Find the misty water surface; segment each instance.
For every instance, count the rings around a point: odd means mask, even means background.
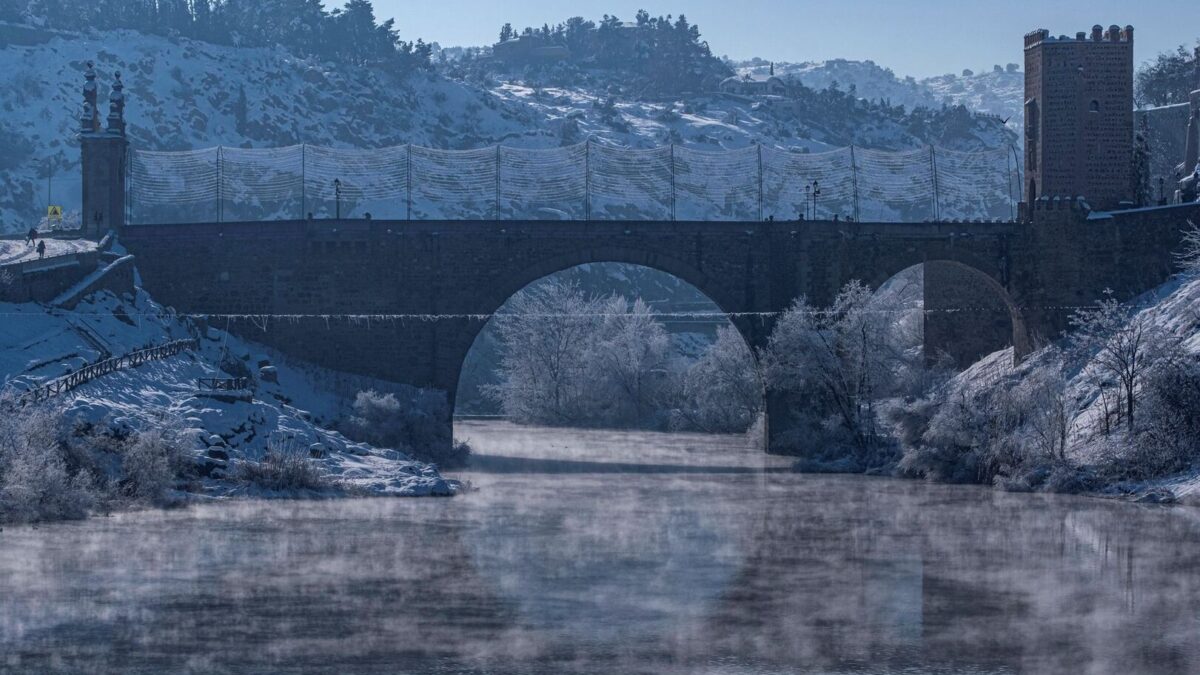
[[[787,473],[787,462],[759,454],[739,438],[606,432],[526,431],[500,424],[459,423],[482,456],[465,477],[478,489],[453,499],[368,500],[215,504],[168,512],[145,512],[37,528],[7,527],[0,534],[0,672],[270,672],[599,673],[1200,672],[1200,513],[1193,509],[1153,507],[860,477],[822,477]]]

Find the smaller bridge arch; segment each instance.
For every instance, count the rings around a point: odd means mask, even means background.
[[[932,258],[909,266],[894,273],[883,282],[871,286],[877,289],[892,280],[916,268],[922,269],[924,345],[927,360],[932,362],[947,354],[957,367],[966,367],[985,355],[1013,346],[1015,359],[1022,359],[1034,350],[1023,313],[1008,291],[998,280],[971,264],[956,259]]]

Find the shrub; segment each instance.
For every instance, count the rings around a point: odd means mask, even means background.
[[[1143,480],[1173,475],[1187,469],[1200,459],[1200,361],[1193,355],[1177,354],[1163,360],[1146,374],[1142,395],[1144,424],[1139,432],[1125,438],[1125,443],[1112,442],[1105,445],[1101,454],[1100,470],[1110,481]]]
[[[137,502],[159,505],[166,503],[169,490],[186,465],[185,456],[174,434],[168,430],[157,428],[134,434],[123,447],[121,485],[123,495]]]
[[[27,522],[84,518],[98,499],[94,478],[87,470],[69,468],[64,449],[61,426],[61,412],[46,406],[18,408],[11,401],[0,401],[0,514],[0,521]]]
[[[455,445],[449,433],[450,427],[446,422],[450,417],[448,405],[442,392],[427,390],[416,390],[411,399],[402,402],[394,393],[381,394],[373,390],[358,392],[353,407],[353,413],[345,427],[349,436],[378,447],[395,449],[420,460],[438,463],[443,466],[460,466],[465,464],[469,450],[466,445]]]
[[[307,453],[293,444],[272,439],[269,443],[267,452],[261,462],[244,461],[238,464],[233,476],[240,482],[274,492],[324,491],[335,487],[334,483],[309,460]]]

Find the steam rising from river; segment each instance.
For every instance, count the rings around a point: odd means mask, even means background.
[[[221,503],[170,512],[135,513],[38,528],[6,527],[0,539],[0,671],[159,672],[163,670],[528,673],[599,672],[1199,672],[1196,608],[1200,603],[1200,519],[1192,509],[1149,508],[1090,499],[1007,494],[981,489],[857,477],[818,477],[779,472],[788,462],[763,455],[739,438],[635,433],[523,430],[497,423],[459,423],[459,435],[470,438],[481,460],[465,477],[478,489],[453,499]]]

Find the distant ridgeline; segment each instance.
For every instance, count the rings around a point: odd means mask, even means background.
[[[527,27],[519,33],[508,23],[501,28],[498,41],[492,48],[492,55],[496,62],[510,66],[533,66],[558,62],[627,71],[640,79],[649,91],[659,93],[714,91],[718,82],[732,74],[732,69],[712,54],[697,25],[689,23],[685,15],[652,17],[641,9],[633,22],[624,22],[614,16],[605,15],[598,23],[581,17],[573,17],[553,27],[547,24],[540,28]]]
[[[418,39],[414,43],[400,40],[393,20],[377,22],[371,0],[350,0],[341,8],[326,12],[321,2],[313,0],[256,0],[252,2],[234,2],[230,0],[40,0],[21,2],[3,0],[0,4],[0,21],[36,27],[72,31],[130,29],[149,34],[190,38],[218,44],[249,47],[268,47],[281,45],[300,55],[320,57],[353,64],[378,63],[398,67],[424,68],[430,66],[431,46]],[[7,32],[22,33],[0,27],[0,38],[7,37]],[[18,40],[11,44],[32,44]],[[35,33],[25,32],[27,38]]]

